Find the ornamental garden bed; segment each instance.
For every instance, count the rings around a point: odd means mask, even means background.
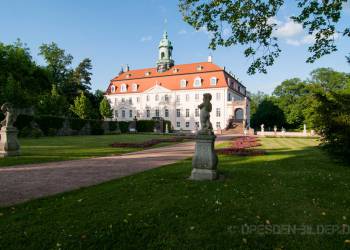
[[[228,155],[249,156],[255,156],[264,155],[266,152],[262,150],[253,149],[251,148],[261,146],[261,143],[260,143],[258,138],[254,137],[238,137],[233,140],[230,147],[218,149],[215,151],[219,154]]]
[[[153,139],[142,142],[136,142],[118,143],[114,143],[110,145],[113,147],[118,147],[139,148],[149,148],[156,145],[161,143],[174,142],[182,142],[186,140],[190,140],[194,138],[191,136],[177,136],[179,137],[163,138],[157,139]]]

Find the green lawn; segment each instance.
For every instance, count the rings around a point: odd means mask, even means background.
[[[263,148],[269,151],[267,155],[255,157],[220,156],[220,171],[225,176],[224,180],[196,182],[187,180],[191,170],[191,161],[189,160],[88,188],[26,203],[18,206],[0,209],[0,249],[176,249],[344,249],[349,249],[350,231],[348,227],[350,218],[350,167],[337,163],[316,147],[318,141],[310,139],[262,138]],[[343,226],[346,234],[324,232],[323,234],[303,234],[300,230],[290,234],[271,234],[268,228],[283,229],[289,226],[301,229],[302,225],[313,226],[314,233],[318,224],[318,231]],[[247,233],[247,227],[242,231],[244,225],[266,228],[259,234],[254,231]]]
[[[120,135],[110,135],[88,136],[73,136],[51,137],[46,137],[35,139],[26,139],[22,138],[20,139],[21,149],[21,156],[19,157],[0,158],[0,167],[13,165],[35,163],[57,161],[79,159],[85,158],[120,154],[140,150],[136,148],[116,148],[110,147],[110,144],[117,142],[141,142],[155,138],[163,137],[166,135],[140,134],[124,134]]]

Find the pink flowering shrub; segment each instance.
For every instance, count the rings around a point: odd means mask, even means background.
[[[215,151],[219,154],[229,155],[250,156],[264,155],[265,151],[264,150],[260,150],[252,149],[254,147],[262,146],[261,145],[256,137],[238,137],[233,140],[231,144],[231,147],[218,149]]]

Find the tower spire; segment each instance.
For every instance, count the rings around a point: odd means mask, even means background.
[[[158,47],[159,51],[159,53],[157,63],[157,70],[158,72],[162,72],[166,71],[173,66],[174,66],[174,62],[172,58],[172,53],[173,47],[171,42],[168,38],[168,34],[166,30],[164,30],[163,35]]]

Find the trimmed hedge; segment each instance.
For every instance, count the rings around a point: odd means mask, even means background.
[[[105,133],[111,133],[120,131],[122,133],[128,133],[130,121],[113,121],[91,120],[84,120],[77,118],[70,118],[51,116],[45,115],[41,116],[19,115],[14,125],[19,131],[19,136],[24,137],[38,137],[42,135],[48,136],[65,135],[89,134],[96,135],[101,135]],[[137,132],[153,132],[157,121],[151,120],[137,120]],[[173,130],[170,121],[164,120],[163,132],[165,132],[166,124],[168,124],[168,129],[170,133]],[[4,115],[0,113],[0,120],[4,119]],[[69,123],[69,128],[66,127]],[[68,124],[65,122],[67,119]]]

